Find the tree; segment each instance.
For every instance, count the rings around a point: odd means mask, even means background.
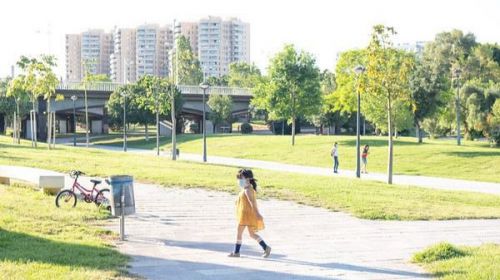
[[[336,65],[335,73],[336,89],[327,96],[326,101],[331,109],[331,111],[338,111],[346,113],[356,112],[357,108],[356,91],[359,83],[361,93],[364,92],[364,88],[366,83],[366,74],[359,77],[360,80],[354,75],[353,70],[357,65],[366,65],[366,50],[350,50],[341,53]]]
[[[258,84],[254,91],[254,96],[252,103],[257,106],[268,111],[270,119],[275,120],[285,119],[292,124],[292,147],[295,143],[295,124],[298,117],[307,117],[318,113],[320,108],[321,101],[320,80],[320,72],[316,65],[315,60],[310,54],[303,51],[297,52],[293,45],[286,45],[282,51],[277,54],[271,61],[268,71],[269,81],[265,83]]]
[[[488,115],[486,121],[487,125],[486,134],[490,141],[490,145],[493,146],[493,145],[500,146],[500,98],[497,98],[495,102],[492,107],[491,111]]]
[[[334,90],[324,97],[324,103],[331,117],[331,123],[335,125],[335,133],[340,133],[341,126],[348,121],[351,115],[357,111],[357,94],[356,90],[358,90],[362,93],[366,84],[366,75],[355,76],[353,69],[359,65],[366,65],[366,50],[362,49],[363,50],[350,50],[341,53],[336,65],[335,74],[335,82],[336,86]]]
[[[228,86],[228,76],[222,76],[220,77],[209,77],[206,79],[206,83],[211,86]]]
[[[15,105],[12,111],[5,108],[5,113],[16,113],[16,117],[12,119],[15,124],[14,127],[14,138],[18,145],[20,143],[20,139],[21,115],[25,115],[23,114],[30,109],[26,108],[24,113],[21,108],[28,106],[21,106],[27,103],[29,99],[29,95],[26,90],[25,81],[25,76],[21,75],[10,81],[9,85],[6,91],[6,97],[10,99],[11,101],[7,99],[5,101],[6,105],[11,105],[13,100]]]
[[[364,95],[366,100],[364,104],[375,106],[380,110],[385,110],[387,118],[388,140],[388,183],[392,185],[393,161],[393,136],[395,113],[402,106],[410,100],[411,93],[409,83],[409,79],[413,64],[413,56],[403,51],[394,48],[391,41],[392,37],[396,32],[394,28],[381,25],[377,25],[373,27],[373,31],[367,51],[367,74],[366,72],[367,84],[366,91]],[[371,119],[373,123],[377,124],[378,120]],[[372,115],[366,114],[368,120]]]
[[[229,65],[228,84],[229,86],[234,87],[247,88],[252,89],[262,80],[262,76],[260,71],[255,64],[250,64],[243,62],[236,62]]]
[[[330,125],[338,121],[339,117],[338,112],[334,111],[332,104],[328,102],[329,98],[336,89],[336,83],[335,74],[325,69],[320,75],[320,88],[322,101],[321,102],[322,105],[319,113],[311,116],[307,120],[312,123],[320,129],[320,134],[323,134],[323,125]]]
[[[36,104],[39,96],[39,92],[37,90],[37,68],[39,68],[39,63],[36,58],[32,58],[25,56],[21,56],[17,63],[17,64],[23,72],[21,76],[24,89],[28,92],[32,106],[32,111],[36,113]],[[30,116],[32,146],[36,148],[37,146],[37,119],[35,116],[33,119],[31,113]]]
[[[211,93],[207,104],[211,110],[209,117],[213,124],[213,131],[215,134],[217,124],[224,122],[231,124],[232,120],[232,100],[231,96],[214,93]]]
[[[51,117],[51,111],[50,107],[51,103],[51,98],[55,97],[57,101],[65,98],[61,95],[56,95],[56,88],[59,83],[57,77],[52,68],[56,66],[56,60],[54,56],[50,56],[42,55],[38,64],[37,71],[38,69],[39,75],[36,85],[35,91],[39,96],[43,96],[47,103],[47,140],[49,150],[56,141],[52,141],[52,136],[54,133],[52,130],[54,125],[55,119]]]
[[[424,120],[433,116],[436,112],[438,108],[444,105],[443,99],[441,93],[446,90],[446,82],[442,76],[434,72],[432,66],[428,61],[421,59],[417,59],[414,71],[412,73],[410,78],[411,96],[411,105],[413,116],[413,121],[416,128],[416,135],[418,143],[422,143],[422,137],[421,128]]]
[[[183,102],[181,95],[181,91],[170,80],[146,75],[141,78],[137,83],[137,85],[143,93],[137,98],[140,107],[148,110],[156,115],[157,139],[157,152],[159,155],[159,144],[160,116],[168,117],[171,113],[172,98],[174,98],[175,111],[176,115],[172,118],[172,124],[176,124],[182,108]],[[177,133],[177,125],[175,125]]]
[[[177,84],[186,85],[199,85],[203,80],[203,73],[201,68],[200,63],[196,58],[191,48],[189,39],[182,35],[177,38],[176,43],[176,52],[174,57],[173,70],[175,80]]]
[[[127,115],[127,123],[138,123],[145,126],[145,139],[148,140],[148,124],[154,123],[154,114],[147,108],[142,107],[139,99],[144,95],[144,91],[135,84],[128,84],[119,87],[112,93],[107,104],[108,112],[112,124],[117,127],[121,127],[123,123],[123,112],[125,99],[124,96],[126,96],[127,104],[126,103]]]
[[[95,74],[91,73],[91,70],[94,66],[95,61],[91,59],[83,60],[82,63],[84,74],[81,84],[83,88],[84,92],[85,119],[86,141],[86,147],[88,148],[90,143],[89,132],[89,125],[88,108],[88,104],[87,91],[89,87],[98,82],[109,82],[109,77],[105,75],[101,74]]]

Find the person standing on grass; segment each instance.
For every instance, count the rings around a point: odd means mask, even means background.
[[[338,173],[339,160],[338,159],[338,146],[337,142],[335,142],[333,147],[331,151],[331,156],[333,157],[334,163],[333,170],[334,168],[334,173]]]
[[[243,232],[247,227],[250,237],[257,241],[264,251],[262,257],[266,258],[271,254],[271,249],[260,236],[255,233],[265,228],[264,227],[263,218],[259,211],[257,206],[256,195],[257,186],[256,181],[253,176],[253,172],[248,169],[242,169],[237,173],[238,184],[241,190],[236,201],[236,215],[238,224],[237,231],[237,237],[234,251],[229,254],[228,257],[240,257],[240,250],[242,242],[242,236]]]
[[[363,149],[362,156],[361,154],[362,161],[363,167],[362,165],[361,173],[363,173],[367,174],[367,159],[369,152],[369,145],[365,145]]]

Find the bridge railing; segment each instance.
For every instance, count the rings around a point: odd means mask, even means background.
[[[251,96],[252,94],[250,90],[245,88],[228,87],[220,86],[212,86],[207,90],[207,94],[213,94],[217,93],[223,95],[230,95],[247,96]],[[178,85],[180,86],[178,86],[181,92],[185,94],[203,94],[203,90],[198,86]]]
[[[217,93],[223,95],[249,96],[253,96],[250,90],[245,88],[228,87],[220,86],[211,86],[207,92],[207,94],[213,94]],[[103,82],[94,82],[88,84],[85,86],[88,91],[98,91],[113,92],[119,87],[124,85],[119,83]],[[57,90],[82,90],[85,88],[81,82],[66,82],[58,84]],[[203,94],[203,90],[199,86],[183,85],[178,85],[179,88],[183,94]]]
[[[94,83],[89,83],[85,85],[86,90],[91,91],[104,91],[111,92],[116,90],[121,84],[117,83],[103,82],[92,82]],[[85,88],[84,87],[83,83],[79,82],[66,82],[64,83],[60,83],[57,88],[57,90],[82,90]]]

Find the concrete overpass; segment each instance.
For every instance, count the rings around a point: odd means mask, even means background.
[[[83,116],[85,111],[84,98],[85,92],[81,83],[62,83],[56,88],[56,93],[63,96],[63,100],[58,101],[51,99],[51,111],[56,113],[57,125],[57,129],[59,133],[68,133],[74,131],[73,123],[73,105],[72,96],[76,96],[75,107],[78,116]],[[95,134],[108,133],[107,112],[106,105],[111,94],[122,84],[110,83],[94,83],[87,86],[87,98],[90,128],[91,132]],[[182,108],[181,115],[184,119],[188,119],[201,124],[203,105],[203,90],[198,86],[179,85],[182,94],[184,103]],[[216,94],[228,95],[232,97],[233,103],[232,111],[233,115],[242,117],[247,116],[252,95],[248,89],[229,87],[224,87],[214,86],[207,90],[207,101],[210,94]],[[40,139],[46,139],[46,134],[45,124],[46,122],[46,114],[38,114],[38,134]],[[46,112],[46,101],[40,98],[38,104],[37,112]],[[29,138],[31,133],[29,127],[29,121],[25,121],[23,127],[29,128],[25,131],[24,136]],[[207,112],[210,112],[210,107],[206,106]]]

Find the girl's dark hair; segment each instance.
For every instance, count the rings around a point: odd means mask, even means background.
[[[369,148],[369,145],[365,145],[364,149],[362,150],[365,152],[367,152]]]
[[[249,179],[249,181],[255,191],[257,191],[257,185],[256,181],[258,181],[254,178],[253,173],[250,169],[241,169],[238,171],[237,178],[239,179],[244,178]]]

